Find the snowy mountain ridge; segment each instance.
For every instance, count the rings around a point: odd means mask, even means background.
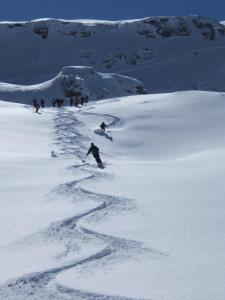
[[[4,99],[6,101],[28,104],[32,103],[34,98],[39,100],[44,99],[46,104],[51,104],[53,99],[56,98],[67,100],[66,105],[71,97],[78,96],[88,97],[89,100],[97,100],[116,97],[117,96],[125,96],[135,94],[142,94],[146,93],[145,89],[142,83],[136,79],[116,74],[96,72],[92,67],[76,66],[69,66],[63,68],[61,72],[54,78],[46,82],[34,85],[18,85],[0,82],[0,99]]]
[[[157,17],[147,17],[142,19],[126,20],[113,21],[105,20],[78,19],[72,20],[62,19],[46,18],[42,18],[29,21],[1,21],[0,26],[6,26],[11,29],[14,28],[33,28],[34,33],[38,34],[37,27],[44,29],[44,25],[47,33],[48,32],[56,30],[59,33],[64,34],[68,33],[68,29],[74,28],[80,29],[83,25],[83,29],[87,29],[91,27],[95,27],[96,31],[92,34],[97,34],[100,32],[97,30],[112,27],[124,27],[125,30],[127,26],[136,26],[148,28],[144,24],[151,25],[148,29],[154,31],[155,36],[147,36],[150,37],[155,38],[160,36],[165,37],[170,37],[173,35],[181,36],[186,35],[191,35],[197,32],[202,35],[206,39],[213,39],[207,31],[206,29],[210,29],[210,31],[215,31],[215,38],[217,34],[224,36],[225,34],[225,29],[222,22],[219,23],[208,18],[197,16],[182,17],[170,16],[161,16]],[[61,27],[61,30],[58,28]],[[140,34],[140,32],[136,32]]]
[[[2,43],[0,50],[0,60],[1,66],[0,81],[26,85],[47,81],[54,77],[66,66],[91,66],[99,72],[114,73],[132,77],[142,81],[150,92],[164,92],[168,91],[198,89],[224,91],[224,85],[221,79],[225,74],[225,69],[221,64],[225,56],[225,25],[206,18],[195,16],[188,17],[150,17],[143,19],[119,21],[75,20],[40,19],[27,22],[0,22],[0,36]]]

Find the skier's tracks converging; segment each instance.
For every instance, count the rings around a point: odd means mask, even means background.
[[[101,118],[104,118],[106,123],[107,123],[108,127],[113,128],[114,128],[118,127],[122,125],[122,123],[121,119],[115,116],[108,114],[103,114],[93,113],[85,111],[86,112],[82,112],[83,115],[97,116],[101,116]],[[107,132],[104,131],[100,128],[96,128],[98,129],[94,129],[94,133],[98,135],[103,136],[112,142],[113,142],[113,138],[112,133],[111,131],[107,130]]]
[[[122,124],[122,120],[119,118],[115,116],[108,114],[100,114],[88,112],[82,112],[82,114],[87,115],[101,116],[102,117],[108,121],[108,126],[113,127],[115,127]]]
[[[104,295],[96,294],[84,291],[80,291],[68,288],[55,283],[54,289],[50,289],[49,286],[56,276],[62,272],[76,267],[101,260],[105,260],[105,263],[113,263],[113,261],[128,259],[138,253],[145,253],[150,251],[153,256],[164,256],[159,251],[152,249],[146,249],[141,243],[134,241],[98,233],[79,223],[84,220],[91,226],[92,223],[113,214],[126,210],[131,209],[130,200],[103,194],[95,193],[86,189],[81,186],[82,183],[95,180],[97,182],[103,177],[110,176],[106,173],[92,168],[90,165],[78,164],[69,167],[70,170],[81,170],[88,175],[78,180],[61,184],[52,192],[68,197],[74,197],[74,201],[80,199],[93,202],[94,206],[81,213],[69,218],[53,223],[39,234],[41,239],[51,241],[51,240],[64,242],[65,248],[65,252],[61,255],[65,257],[76,249],[78,243],[94,243],[99,245],[97,252],[91,254],[84,258],[70,260],[65,263],[45,271],[26,275],[16,279],[8,281],[7,284],[0,286],[0,298],[10,300],[31,300],[40,299],[44,300],[53,299],[57,300],[88,299],[110,299],[114,300],[131,299],[125,297]],[[57,112],[55,120],[56,137],[57,143],[61,148],[61,155],[67,156],[71,155],[81,158],[86,150],[85,143],[88,139],[81,134],[79,129],[85,125],[76,119],[75,113],[66,109],[62,109]],[[119,121],[117,117],[108,116],[112,121],[111,125],[116,125]]]

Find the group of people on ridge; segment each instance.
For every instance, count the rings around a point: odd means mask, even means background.
[[[89,97],[87,95],[83,96],[82,95],[79,97],[71,97],[70,100],[70,106],[73,106],[78,107],[79,104],[84,105],[84,103],[88,103],[88,101]],[[45,104],[45,102],[42,98],[40,101],[40,104],[34,97],[33,102],[33,107],[35,108],[35,112],[38,113],[40,108],[44,108]],[[53,107],[60,107],[64,105],[64,99],[60,98],[53,98],[51,101]]]
[[[57,99],[53,98],[52,101],[52,103],[53,107],[57,107],[55,106],[60,107],[64,105],[64,99]]]
[[[88,99],[90,98],[86,95],[85,96],[81,95],[78,97],[79,96],[74,97],[70,97],[70,106],[73,106],[78,107],[79,104],[84,105],[84,103],[88,103]]]

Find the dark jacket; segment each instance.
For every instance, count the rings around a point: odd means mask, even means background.
[[[94,154],[92,155],[95,156],[99,154],[99,148],[97,146],[93,145],[89,148],[89,149],[87,153],[88,156],[90,153]]]
[[[100,126],[102,130],[103,129],[104,131],[105,128],[109,128],[108,127],[103,121]]]

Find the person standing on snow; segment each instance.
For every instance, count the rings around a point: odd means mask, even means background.
[[[100,127],[105,133],[105,129],[109,127],[104,123],[106,122],[102,122],[100,126]]]
[[[44,99],[41,99],[41,108],[44,108],[45,107],[45,103]]]
[[[34,97],[33,102],[33,106],[36,110],[37,102],[37,101]]]
[[[86,94],[85,99],[86,100],[84,100],[87,105],[88,101],[89,98]]]
[[[35,112],[39,114],[41,113],[39,113],[40,105],[39,103],[38,103],[36,104],[36,108]]]
[[[99,167],[102,167],[103,165],[103,164],[100,157],[99,153],[99,149],[98,147],[93,144],[95,143],[91,143],[91,146],[88,151],[86,155],[87,157],[91,152],[96,161]]]

